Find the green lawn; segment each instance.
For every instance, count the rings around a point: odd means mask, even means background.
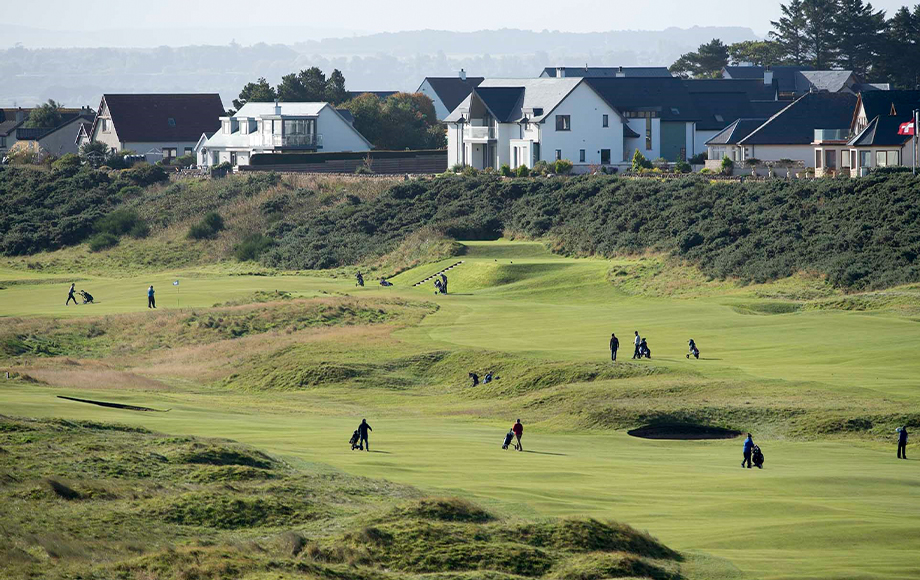
[[[915,543],[920,534],[920,463],[896,461],[893,444],[876,439],[818,438],[814,440],[755,437],[767,456],[765,470],[740,470],[741,441],[650,441],[633,438],[620,431],[578,431],[555,424],[538,424],[525,432],[526,453],[503,452],[498,445],[514,416],[503,417],[501,406],[526,409],[536,399],[484,401],[460,393],[331,387],[288,393],[247,393],[174,383],[164,392],[78,390],[0,382],[0,414],[84,418],[139,424],[169,433],[226,437],[249,443],[293,461],[322,462],[352,473],[412,484],[426,491],[464,495],[516,516],[579,515],[613,518],[646,530],[677,550],[707,554],[726,560],[752,578],[920,578]],[[64,308],[67,284],[14,284],[0,291],[0,316],[69,317],[144,311],[146,285],[155,284],[160,308],[176,308],[173,280],[179,276],[182,307],[204,308],[262,290],[286,290],[302,297],[345,292],[357,297],[390,295],[436,302],[441,308],[421,323],[395,332],[393,351],[487,349],[541,361],[607,361],[607,341],[612,330],[622,339],[621,357],[629,358],[633,329],[649,338],[654,364],[670,372],[668,381],[692,380],[697,391],[692,404],[722,404],[728,386],[743,384],[768,400],[773,392],[792,401],[799,390],[844,416],[882,401],[910,413],[918,407],[917,320],[889,311],[798,311],[785,314],[753,314],[737,305],[766,304],[755,289],[720,283],[694,294],[642,296],[607,281],[610,272],[637,262],[563,258],[547,254],[538,244],[469,243],[467,255],[411,270],[393,278],[395,287],[355,289],[352,280],[302,276],[227,276],[218,274],[168,273],[141,278],[97,279],[80,283],[101,300],[99,305]],[[107,409],[55,399],[56,394],[138,403],[172,411],[149,414]],[[432,287],[412,288],[411,284],[460,259],[465,263],[449,273],[451,295],[434,296]],[[373,424],[372,453],[348,452],[347,439],[362,414]],[[622,379],[597,385],[612,392],[649,381]],[[686,340],[693,337],[703,351],[701,361],[686,360]],[[356,362],[382,355],[355,345]],[[16,272],[3,271],[3,278],[14,280]]]

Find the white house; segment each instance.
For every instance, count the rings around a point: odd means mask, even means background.
[[[115,151],[129,150],[145,156],[148,162],[168,161],[177,157],[193,153],[195,146],[202,133],[215,133],[220,127],[220,119],[225,113],[219,95],[215,94],[104,94],[90,133],[92,141],[105,143]]]
[[[416,91],[427,96],[432,100],[438,120],[442,121],[465,99],[469,96],[473,89],[483,81],[483,77],[468,77],[465,71],[461,69],[458,77],[426,77]]]
[[[853,118],[857,96],[849,92],[831,93],[807,93],[791,103],[748,133],[751,124],[743,119],[725,131],[743,129],[731,136],[731,143],[727,143],[723,132],[708,142],[710,163],[719,162],[722,153],[728,154],[727,144],[736,147],[738,160],[756,159],[760,161],[770,161],[791,160],[807,167],[815,167],[815,151],[816,129],[820,132],[821,139],[845,141]]]
[[[542,160],[551,162],[561,158],[572,161],[578,171],[592,165],[607,165],[621,163],[623,156],[625,119],[582,78],[541,78],[537,79],[486,79],[444,120],[448,125],[448,165],[469,165],[479,169],[507,164],[513,168],[523,165],[529,167]]]
[[[328,152],[359,152],[372,150],[372,144],[355,129],[351,122],[327,102],[296,102],[246,103],[234,116],[224,116],[219,119],[219,129],[210,136],[199,134],[195,147],[200,166],[213,166],[227,161],[234,167],[249,164],[252,155],[257,153]]]

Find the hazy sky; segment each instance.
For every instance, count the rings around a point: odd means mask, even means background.
[[[749,27],[762,36],[770,29],[769,21],[778,17],[780,1],[774,0],[737,0],[728,3],[675,0],[626,1],[620,0],[464,0],[457,2],[406,0],[346,0],[341,2],[305,0],[224,0],[217,2],[200,2],[185,0],[157,0],[153,2],[98,0],[45,0],[38,3],[17,5],[17,9],[3,10],[0,22],[41,28],[94,30],[112,28],[198,27],[205,26],[236,28],[250,26],[303,26],[341,34],[409,30],[426,28],[464,31],[503,28],[581,32],[630,29],[657,30],[673,26],[735,25]],[[872,5],[890,13],[906,2],[897,0],[879,0]],[[12,0],[0,0],[1,6]]]

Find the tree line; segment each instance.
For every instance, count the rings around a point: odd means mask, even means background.
[[[271,86],[263,76],[254,82],[247,83],[233,102],[234,109],[228,112],[233,114],[249,102],[327,102],[338,108],[347,110],[354,119],[354,127],[378,149],[391,150],[414,149],[434,149],[446,146],[445,130],[440,125],[431,99],[420,93],[398,93],[382,98],[369,93],[352,97],[346,88],[344,75],[337,68],[327,77],[319,67],[312,67],[296,73],[285,74],[277,86]]]
[[[671,71],[684,77],[705,78],[718,77],[722,68],[730,64],[777,65],[791,65],[810,66],[820,70],[836,68],[852,71],[867,81],[891,83],[895,88],[914,89],[920,82],[920,5],[899,8],[889,19],[884,10],[876,10],[871,3],[860,0],[791,0],[781,6],[782,15],[777,21],[771,21],[772,28],[767,40],[739,42],[727,45],[716,39],[702,45],[695,51],[684,54],[670,66]]]

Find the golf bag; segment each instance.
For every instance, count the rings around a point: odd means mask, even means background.
[[[759,446],[755,445],[752,450],[752,461],[755,466],[761,469],[763,468],[764,460],[764,456]]]
[[[643,340],[639,347],[639,358],[645,357],[646,358],[651,358],[651,353],[646,342]]]
[[[363,444],[359,443],[360,437],[358,430],[355,430],[352,435],[350,440],[351,450],[360,449],[358,450],[363,450]]]
[[[691,353],[696,359],[700,359],[699,358],[700,353],[698,348],[693,348],[690,353],[686,354],[686,358],[690,359]]]
[[[83,300],[83,304],[92,304],[94,303],[94,299],[92,295],[87,292],[81,290],[80,293]]]
[[[512,441],[514,436],[513,432],[509,430],[505,437],[501,448],[507,450]]]

